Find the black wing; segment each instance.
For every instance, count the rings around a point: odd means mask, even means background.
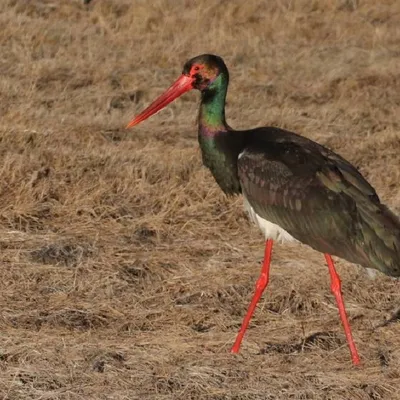
[[[282,227],[295,238],[321,252],[337,255],[352,262],[378,269],[391,275],[400,274],[400,262],[396,267],[394,259],[400,260],[396,246],[400,245],[400,226],[393,216],[385,212],[374,189],[362,176],[355,167],[338,155],[316,143],[293,133],[275,128],[262,128],[251,131],[246,147],[238,158],[238,174],[243,193],[258,215]],[[384,246],[383,250],[376,250],[376,246]]]

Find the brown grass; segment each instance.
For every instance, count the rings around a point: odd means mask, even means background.
[[[231,125],[240,128],[271,124],[295,130],[336,150],[357,165],[392,209],[400,213],[400,2],[396,0],[287,0],[279,1],[93,0],[88,7],[81,1],[3,0],[0,4],[0,156],[0,238],[2,275],[0,293],[0,399],[9,399],[358,399],[400,399],[400,363],[399,284],[382,275],[371,281],[362,269],[338,259],[347,306],[363,366],[356,369],[352,367],[322,255],[299,245],[275,246],[271,282],[248,331],[240,356],[228,353],[252,293],[263,251],[263,237],[247,222],[240,199],[226,199],[201,163],[194,124],[199,93],[190,93],[132,131],[123,130],[125,123],[177,77],[185,60],[206,51],[223,55],[232,73],[227,113]]]

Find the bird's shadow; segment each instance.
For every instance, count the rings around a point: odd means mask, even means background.
[[[261,349],[259,354],[278,353],[287,354],[291,354],[308,351],[312,351],[316,346],[320,349],[327,350],[332,350],[338,348],[344,344],[344,340],[339,337],[336,333],[332,332],[317,332],[308,336],[303,339],[298,343],[268,343]]]
[[[389,318],[382,322],[376,325],[374,328],[375,329],[388,326],[389,325],[396,322],[400,321],[400,307],[398,307],[391,315]]]

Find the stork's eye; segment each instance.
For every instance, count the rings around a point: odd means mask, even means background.
[[[199,66],[195,66],[194,69],[195,71],[199,71],[200,69],[200,67]]]

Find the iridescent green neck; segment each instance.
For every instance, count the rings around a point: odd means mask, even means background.
[[[201,102],[198,123],[199,121],[199,131],[206,135],[212,135],[217,132],[226,131],[228,127],[225,120],[225,102],[229,78],[226,74],[220,73],[213,83],[206,90],[202,92],[202,98]]]

